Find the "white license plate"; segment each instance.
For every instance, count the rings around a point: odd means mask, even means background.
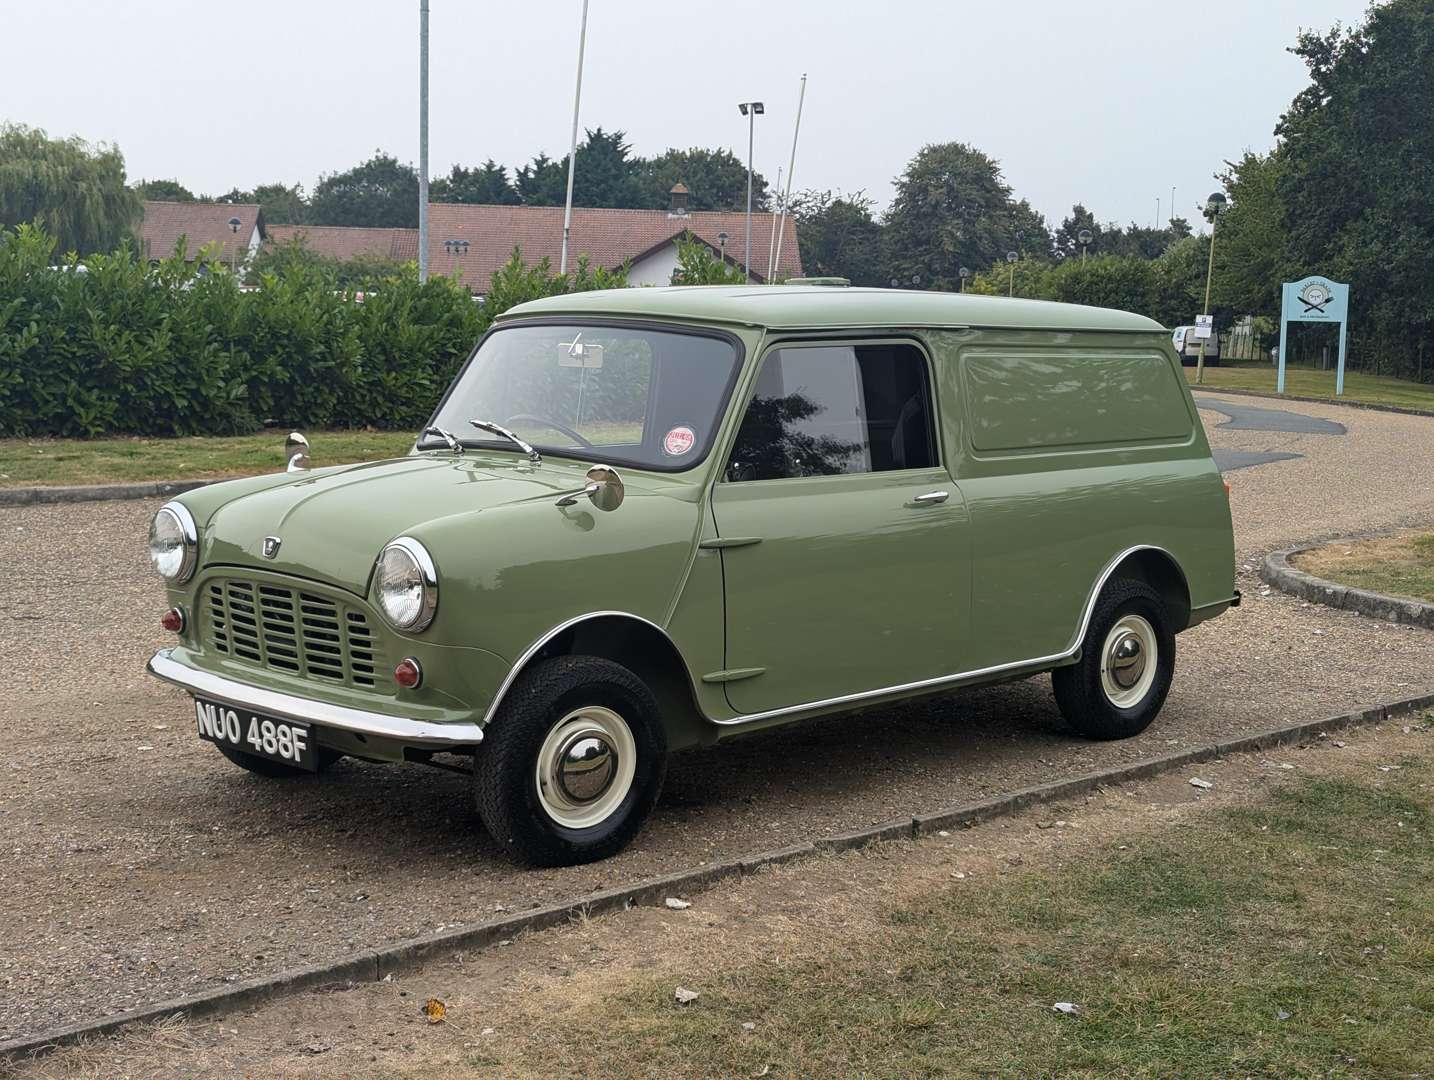
[[[317,755],[309,725],[293,721],[267,717],[225,704],[206,701],[196,698],[195,705],[198,734],[203,739],[256,756],[272,760],[310,771],[317,772]]]

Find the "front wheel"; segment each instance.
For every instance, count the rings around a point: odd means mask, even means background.
[[[513,686],[487,730],[473,762],[476,810],[494,839],[521,860],[537,866],[564,866],[593,861],[613,855],[633,839],[658,799],[666,770],[666,739],[654,697],[644,683],[622,665],[595,657],[569,656],[545,660],[524,673]]]
[[[1081,657],[1078,663],[1052,671],[1052,681],[1059,709],[1072,728],[1089,738],[1107,740],[1131,737],[1145,730],[1160,711],[1172,682],[1175,658],[1175,637],[1166,608],[1158,592],[1143,582],[1119,578],[1106,586],[1098,599],[1081,646]]]

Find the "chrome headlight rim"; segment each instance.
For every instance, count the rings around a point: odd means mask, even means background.
[[[180,534],[183,552],[179,569],[174,576],[164,575],[155,564],[155,571],[167,584],[178,585],[187,582],[193,575],[197,566],[198,531],[194,518],[182,503],[172,501],[163,505],[156,513],[151,523],[150,551],[152,564],[155,560],[153,538],[155,527],[162,517],[166,517],[174,523]]]
[[[400,536],[384,546],[376,559],[374,579],[375,605],[386,622],[395,629],[407,633],[420,633],[430,625],[435,617],[438,604],[438,576],[435,563],[425,547],[417,540],[408,536]],[[385,555],[394,550],[400,551],[411,561],[418,574],[422,588],[420,605],[417,614],[405,623],[393,618],[384,603],[382,574]]]

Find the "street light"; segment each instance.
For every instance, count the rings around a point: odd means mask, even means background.
[[[231,245],[231,273],[237,273],[237,242]],[[229,219],[227,223],[231,229],[231,233],[236,234],[242,222],[237,216]]]
[[[744,253],[744,270],[746,282],[751,283],[751,243],[752,221],[754,128],[755,116],[764,114],[764,104],[759,101],[739,103],[739,113],[749,118],[749,144],[746,213],[746,235]]]
[[[958,270],[958,275],[960,280],[959,291],[964,293],[964,289],[967,281],[971,276],[971,272],[969,268],[965,266],[961,266]]]
[[[1094,239],[1093,233],[1088,229],[1081,229],[1077,235],[1077,239],[1082,247],[1082,265],[1084,265],[1088,247]]]
[[[443,245],[447,253],[451,256],[466,255],[470,246],[470,242],[465,239],[448,239],[443,241]]]
[[[1017,251],[1007,251],[1006,259],[1009,265],[1010,278],[1008,295],[1014,297],[1014,268],[1019,256]]]
[[[720,251],[721,259],[725,265],[725,246],[730,237],[725,231],[721,231],[717,235]]]
[[[1202,212],[1211,227],[1210,247],[1207,268],[1207,279],[1203,314],[1208,317],[1211,313],[1210,305],[1216,226],[1217,219],[1229,205],[1226,196],[1220,192],[1214,192],[1208,198]],[[1203,372],[1207,338],[1201,336],[1197,364],[1197,384],[1203,384]],[[1213,319],[1209,331],[1213,333]]]

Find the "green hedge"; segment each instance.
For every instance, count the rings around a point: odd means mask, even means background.
[[[354,289],[341,287],[325,267],[298,262],[261,277],[257,290],[244,291],[232,273],[203,258],[187,264],[180,253],[151,267],[127,249],[54,267],[52,241],[38,230],[24,225],[16,232],[0,231],[0,436],[52,436],[233,434],[255,430],[267,419],[300,426],[415,429],[427,419],[456,370],[494,316],[514,303],[561,291],[623,285],[624,276],[580,267],[570,278],[552,275],[546,263],[524,269],[518,256],[494,278],[485,303],[477,304],[461,282],[438,276],[421,285],[411,267],[376,282],[360,301]]]

